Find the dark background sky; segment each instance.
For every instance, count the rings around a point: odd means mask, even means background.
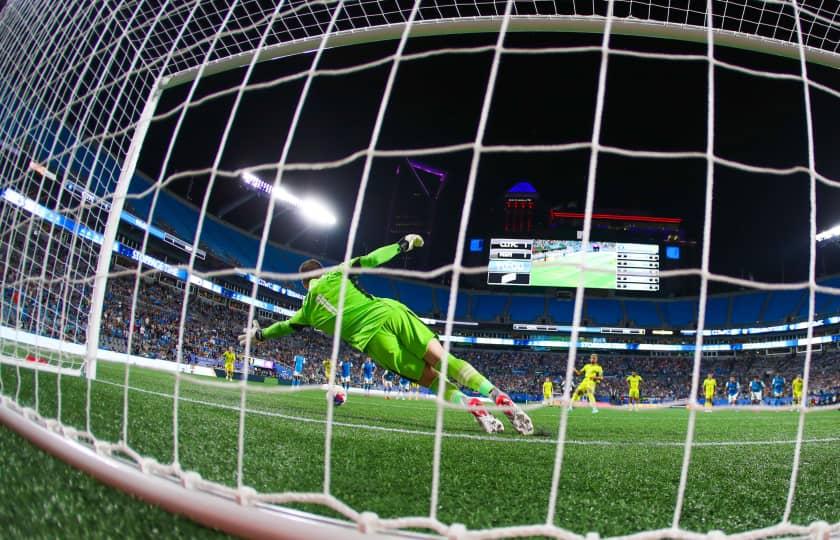
[[[711,271],[769,281],[800,281],[807,277],[808,175],[775,176],[716,166],[715,171]],[[552,144],[590,141],[592,134],[600,53],[503,55],[485,139],[486,144]],[[704,151],[706,146],[707,62],[642,59],[610,56],[601,143],[630,149]],[[414,149],[474,141],[492,57],[489,53],[455,54],[404,62],[400,66],[379,142],[379,149]],[[715,152],[720,157],[760,166],[789,167],[808,164],[802,82],[758,78],[718,67],[715,73]],[[629,158],[600,153],[594,208],[683,218],[687,237],[702,243],[706,160]],[[339,159],[368,146],[390,64],[348,75],[315,78],[292,147],[290,162],[319,162]],[[470,236],[488,237],[500,232],[502,195],[517,180],[527,180],[537,188],[544,206],[570,205],[583,209],[590,151],[484,154],[481,160],[470,220]],[[284,213],[274,220],[271,239],[292,248],[338,259],[343,256],[364,159],[348,165],[315,172],[287,172],[283,182],[295,192],[316,194],[335,208],[340,223],[329,230],[308,227],[295,212]],[[303,84],[301,80],[245,94],[220,166],[229,170],[278,161]],[[472,154],[468,151],[416,158],[450,174],[437,211],[434,241],[427,246],[430,255],[418,266],[435,267],[452,261]],[[170,173],[211,166],[234,99],[228,96],[189,110],[169,168]],[[401,158],[376,158],[373,165],[355,250],[358,254],[389,240],[385,224]],[[840,100],[816,89],[812,93],[817,169],[827,177],[840,179]],[[350,66],[387,56],[395,50],[396,41],[328,50],[321,63],[323,69]],[[749,68],[799,74],[798,61],[717,47],[716,58]],[[174,118],[152,124],[138,168],[156,177],[175,123]],[[600,45],[600,35],[510,34],[506,46],[535,48],[545,46]],[[612,48],[629,50],[705,54],[705,45],[613,35]],[[259,64],[251,81],[266,81],[307,69],[314,55],[307,54]],[[495,35],[411,39],[407,53],[444,47],[493,44]],[[840,191],[817,184],[818,230],[840,222]],[[257,197],[224,218],[246,230],[265,220],[266,200]],[[215,213],[244,192],[239,180],[219,178],[211,196],[209,211]],[[173,182],[169,189],[200,206],[207,184],[206,175]],[[203,80],[198,96],[240,84],[244,69]],[[838,246],[820,247],[817,275],[838,273]],[[809,77],[840,91],[840,73],[809,64]],[[157,112],[169,110],[185,98],[189,84],[166,92]],[[697,264],[689,250],[683,264]]]

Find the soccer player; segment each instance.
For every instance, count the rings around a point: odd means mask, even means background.
[[[635,411],[640,401],[640,384],[644,379],[636,373],[638,372],[633,371],[630,376],[627,377],[628,389],[628,398],[631,409]]]
[[[369,396],[373,384],[373,380],[375,369],[376,369],[374,363],[368,357],[363,364],[362,368],[363,376],[363,386],[366,396]]]
[[[234,375],[235,355],[231,346],[223,353],[224,365],[225,373],[227,381],[232,381]]]
[[[580,398],[585,393],[592,407],[592,413],[594,414],[599,412],[596,405],[595,392],[598,382],[603,381],[603,368],[598,363],[598,359],[597,354],[592,353],[590,357],[590,363],[583,366],[581,370],[574,369],[575,375],[584,375],[584,379],[575,390],[572,396],[568,409],[572,411],[572,403]]]
[[[419,388],[420,388],[419,384],[414,382],[410,382],[409,386],[410,390],[410,395],[409,399],[415,400],[419,400],[420,392]]]
[[[710,372],[705,380],[704,379],[703,386],[705,399],[704,408],[705,406],[704,412],[711,412],[713,405],[713,401],[716,391],[717,383],[714,377],[713,373]]]
[[[292,386],[300,386],[304,368],[305,361],[305,357],[301,355],[295,355],[293,359],[294,361],[294,369],[292,379]]]
[[[399,384],[399,400],[405,400],[407,396],[409,389],[409,380],[404,377],[400,377]]]
[[[764,383],[760,379],[760,375],[755,375],[754,379],[750,382],[751,402],[754,405],[761,405],[763,396],[763,391],[765,387]]]
[[[775,401],[775,406],[780,406],[784,394],[785,380],[783,376],[778,372],[771,381],[772,394]]]
[[[546,376],[542,387],[543,391],[543,404],[551,405],[553,397],[553,384],[550,377]]]
[[[332,361],[329,359],[325,359],[322,364],[325,378],[328,383],[329,381],[332,369]]]
[[[740,390],[740,386],[735,377],[736,376],[730,376],[729,380],[726,384],[725,388],[728,400],[728,405],[737,405],[737,401],[739,396]]]
[[[341,374],[341,383],[346,392],[349,392],[351,381],[351,376],[352,364],[350,360],[345,359],[340,362]]]
[[[466,397],[452,381],[493,400],[502,410],[519,434],[530,435],[533,431],[533,425],[529,417],[503,392],[467,362],[451,354],[446,355],[443,347],[432,331],[408,308],[395,300],[375,297],[362,290],[355,279],[351,275],[346,284],[340,335],[348,344],[371,357],[378,365],[435,391],[443,390],[443,398],[449,402],[465,406],[484,430],[491,433],[504,430],[504,425],[484,407],[479,399]],[[305,327],[313,327],[329,335],[334,334],[340,291],[344,277],[341,269],[325,272],[320,262],[310,258],[298,268],[301,273],[323,272],[317,277],[303,277],[303,285],[308,291],[301,308],[289,320],[277,322],[263,330],[256,321],[238,339],[243,343],[249,339],[260,341],[285,336]],[[422,246],[424,242],[418,234],[408,234],[397,243],[384,246],[368,254],[348,261],[350,267],[376,267],[386,263],[398,255]],[[446,373],[439,372],[445,357],[448,365]]]
[[[383,388],[385,396],[385,399],[390,399],[390,393],[393,388],[393,383],[394,375],[391,371],[386,369],[382,377]]]
[[[794,407],[801,405],[802,399],[802,393],[804,384],[804,380],[802,379],[801,375],[797,375],[792,381],[791,386],[792,384],[793,403]]]

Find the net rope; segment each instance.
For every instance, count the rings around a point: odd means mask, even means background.
[[[279,162],[247,168],[251,171],[276,169],[273,187],[281,185],[284,172],[336,168],[364,158],[364,170],[353,213],[344,261],[351,259],[373,158],[472,151],[472,159],[453,263],[428,272],[382,269],[358,269],[362,273],[428,278],[452,272],[444,335],[452,336],[460,275],[486,271],[463,266],[462,256],[481,156],[492,153],[590,150],[583,241],[589,242],[599,154],[666,159],[703,158],[707,168],[702,268],[665,272],[662,276],[698,275],[701,285],[688,426],[672,528],[633,534],[632,538],[726,538],[722,533],[696,534],[679,528],[693,446],[695,417],[709,281],[746,285],[758,290],[781,290],[808,287],[808,317],[803,394],[807,397],[813,346],[816,292],[839,294],[840,289],[816,284],[816,182],[838,187],[840,182],[815,170],[811,89],[840,98],[840,92],[808,79],[807,48],[838,52],[837,9],[786,2],[762,2],[755,35],[763,37],[761,25],[772,26],[771,39],[792,43],[798,50],[801,74],[768,73],[723,62],[714,56],[715,30],[746,32],[748,3],[707,1],[704,9],[668,7],[664,22],[686,24],[699,15],[706,33],[707,55],[674,55],[610,49],[611,25],[647,7],[649,20],[657,4],[608,0],[604,15],[573,2],[573,16],[603,18],[603,39],[600,47],[529,50],[503,46],[514,16],[562,16],[552,2],[433,2],[429,8],[417,0],[409,10],[386,11],[379,2],[278,2],[267,16],[254,0],[233,0],[223,16],[202,2],[167,0],[162,9],[150,9],[141,2],[107,3],[68,2],[68,8],[51,14],[43,2],[11,2],[0,16],[3,93],[10,105],[4,105],[2,118],[26,118],[18,126],[3,129],[10,140],[31,143],[50,160],[65,158],[72,164],[95,143],[92,166],[62,171],[57,194],[42,174],[35,182],[25,180],[18,164],[3,158],[0,169],[10,177],[2,186],[26,185],[34,199],[93,227],[104,225],[103,201],[112,201],[115,178],[107,160],[126,156],[130,136],[140,123],[138,103],[147,98],[143,92],[166,75],[189,69],[199,70],[183,103],[147,120],[156,121],[179,115],[159,176],[152,186],[151,222],[161,190],[173,181],[191,174],[210,173],[210,183],[203,200],[193,243],[198,246],[214,181],[242,174],[243,170],[225,171],[219,165],[243,93],[303,79],[304,85]],[[34,370],[34,410],[21,406],[21,370],[17,363],[14,399],[8,397],[0,374],[0,403],[73,440],[90,443],[98,453],[127,459],[147,473],[179,478],[185,488],[216,492],[242,503],[309,503],[326,506],[367,530],[420,527],[451,537],[492,538],[538,534],[571,539],[585,538],[553,525],[565,445],[578,443],[565,438],[568,416],[565,406],[560,416],[546,524],[477,530],[438,521],[441,447],[444,435],[443,411],[451,406],[437,396],[434,436],[432,485],[429,516],[386,519],[353,509],[330,493],[332,428],[337,424],[330,401],[326,417],[323,493],[258,493],[244,484],[245,421],[248,387],[244,376],[239,384],[236,489],[205,480],[196,473],[182,470],[179,460],[179,402],[191,400],[181,395],[183,347],[192,277],[228,276],[241,268],[202,273],[195,268],[195,249],[186,265],[174,265],[187,271],[179,327],[173,400],[174,462],[165,466],[138,454],[128,445],[129,391],[149,392],[130,386],[130,363],[124,371],[122,437],[116,445],[95,438],[91,424],[91,379],[87,379],[84,432],[61,423],[61,375],[73,356],[59,349],[56,419],[47,419],[40,414],[39,368]],[[810,178],[809,275],[806,284],[759,283],[716,274],[709,271],[712,197],[715,165],[747,172],[786,175],[807,172]],[[484,145],[484,136],[502,55],[600,51],[601,55],[592,140],[560,145]],[[600,143],[609,56],[615,55],[708,63],[707,147],[705,152],[660,152],[607,146]],[[461,144],[421,149],[376,149],[400,63],[445,54],[478,54],[492,51],[493,55],[475,140]],[[802,81],[808,148],[808,167],[775,168],[729,160],[714,154],[714,76],[716,67],[754,76]],[[68,318],[75,328],[71,341],[84,342],[85,310],[70,310],[77,285],[89,286],[95,281],[96,250],[51,224],[43,247],[32,232],[41,225],[36,218],[4,204],[1,223],[13,233],[6,243],[2,290],[35,284],[37,304],[31,327],[16,309],[14,326],[40,335],[54,333],[64,340]],[[330,162],[288,163],[289,150],[312,82],[317,76],[335,76],[385,66],[391,67],[368,148]],[[233,93],[234,101],[211,168],[169,174],[169,159],[188,109]],[[414,27],[453,16],[470,17],[470,11],[499,19],[495,46],[403,53]],[[368,28],[383,20],[404,23],[396,53],[379,60],[343,69],[319,69],[319,61],[330,39],[341,32]],[[308,70],[264,83],[249,82],[260,51],[282,42],[316,38],[319,44]],[[822,408],[801,407],[799,414],[791,475],[783,517],[777,525],[727,536],[746,539],[783,535],[808,535],[819,539],[840,531],[840,524],[793,525],[789,520],[794,502],[803,442],[806,414]],[[250,53],[245,76],[237,86],[194,100],[195,90],[206,68],[219,59]],[[576,290],[563,405],[569,401],[585,291],[581,280]],[[261,278],[294,279],[302,274],[269,272],[262,269],[274,207],[273,198],[267,212],[254,273]],[[127,274],[134,278],[126,356],[132,353],[138,298],[144,271],[140,263]],[[70,145],[43,136],[50,121],[76,126]],[[97,203],[62,199],[79,180],[87,192],[96,193]],[[346,278],[343,283],[330,358],[337,360]],[[29,68],[9,68],[18,57],[12,51],[31,47]],[[25,21],[37,29],[59,28],[59,32],[42,31],[25,42],[20,32]],[[249,325],[255,319],[259,285],[253,284],[247,319]],[[174,38],[160,39],[175,18],[182,22]],[[60,261],[52,249],[53,241],[68,253],[68,261]],[[99,27],[105,28],[93,44],[84,41]],[[97,105],[75,109],[87,97],[93,97]],[[30,99],[40,102],[30,106],[45,112],[41,117],[24,104]],[[223,387],[219,383],[190,380],[191,384]],[[147,252],[149,230],[144,231],[142,253]],[[59,309],[50,310],[50,298],[58,298]],[[92,84],[81,75],[99,73]],[[62,272],[78,267],[83,270],[62,276]],[[358,271],[342,266],[346,277]],[[96,117],[96,106],[109,113]],[[740,407],[753,410],[773,410],[767,407]],[[329,384],[335,383],[335,370],[331,370]],[[765,14],[776,22],[765,25]],[[133,54],[110,54],[111,49]]]

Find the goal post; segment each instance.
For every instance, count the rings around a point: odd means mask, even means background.
[[[770,0],[757,3],[778,17],[780,37],[733,29],[733,16],[718,16],[714,0],[671,10],[671,3],[612,0],[597,4],[575,0],[569,14],[555,1],[416,1],[400,4],[373,1],[265,2],[258,0],[166,0],[162,6],[124,0],[94,5],[85,0],[69,0],[50,10],[47,2],[11,0],[0,17],[0,159],[0,226],[9,231],[0,242],[0,294],[0,315],[0,376],[5,366],[15,367],[18,391],[12,400],[0,377],[0,421],[54,455],[107,484],[231,534],[267,538],[427,538],[418,528],[452,539],[488,539],[540,535],[571,540],[599,537],[599,530],[585,535],[557,526],[558,496],[567,467],[569,400],[584,306],[584,280],[576,289],[559,420],[547,442],[553,450],[545,521],[504,527],[468,527],[439,516],[444,483],[444,398],[436,399],[427,514],[384,518],[339,499],[335,490],[334,434],[353,425],[338,421],[332,400],[327,400],[325,419],[296,420],[324,427],[323,445],[312,452],[323,456],[322,490],[259,492],[244,483],[250,365],[262,357],[291,370],[287,360],[256,351],[246,342],[241,381],[236,386],[218,381],[195,383],[182,364],[192,288],[220,292],[224,288],[194,268],[214,182],[243,172],[222,170],[222,157],[243,96],[263,83],[250,81],[256,63],[317,51],[308,68],[270,83],[306,80],[280,158],[257,167],[277,171],[272,187],[279,188],[284,172],[325,170],[356,161],[365,162],[343,259],[352,257],[374,159],[402,152],[378,148],[401,65],[416,57],[450,53],[449,49],[415,53],[406,45],[418,37],[489,33],[494,44],[482,48],[492,56],[474,138],[455,146],[406,149],[406,155],[470,152],[470,166],[453,263],[434,272],[451,272],[443,342],[449,352],[461,276],[470,271],[462,262],[481,160],[488,152],[529,153],[579,149],[590,151],[582,242],[590,241],[599,155],[705,160],[707,169],[700,299],[686,437],[677,443],[682,456],[671,526],[620,536],[648,540],[669,538],[718,540],[727,536],[719,531],[693,532],[683,528],[683,511],[695,438],[696,407],[709,281],[727,278],[711,275],[709,263],[714,168],[719,162],[714,145],[716,47],[726,46],[799,60],[803,85],[808,129],[811,229],[807,314],[813,323],[815,307],[815,186],[818,178],[814,158],[808,62],[840,70],[840,27],[828,7]],[[164,323],[176,329],[174,383],[170,394],[132,387],[127,366],[122,384],[104,379],[109,370],[102,364],[107,295],[117,276],[133,278],[135,286],[123,296],[132,307],[112,313],[129,327],[124,356],[128,367],[141,282],[157,201],[167,183],[186,171],[170,172],[170,157],[185,115],[207,101],[235,94],[224,132],[207,173],[211,179],[200,208],[188,260],[151,269],[179,280],[178,316]],[[693,56],[707,68],[707,146],[703,152],[666,152],[606,147],[600,136],[607,99],[608,61],[619,52],[610,44],[612,34],[706,43],[706,53]],[[592,138],[570,145],[488,145],[484,140],[505,55],[545,53],[506,47],[508,33],[590,33],[603,39],[587,49],[600,57]],[[332,71],[317,64],[326,48],[394,41],[398,52],[372,63],[342,68],[349,72],[383,65],[389,73],[370,139],[364,147],[335,161],[293,163],[287,159],[312,80]],[[180,434],[191,418],[178,405],[209,406],[190,392],[190,384],[239,393],[219,408],[238,415],[235,487],[182,468],[179,456]],[[113,269],[118,231],[143,147],[152,124],[178,117],[158,178],[148,191],[154,195],[141,248],[131,250],[134,266],[121,274]],[[159,400],[172,400],[173,462],[163,465],[128,446],[129,398],[144,391]],[[793,524],[790,516],[797,488],[807,406],[800,408],[785,507],[776,524],[731,535],[752,540],[780,536],[805,536],[821,540],[840,533],[840,523]],[[42,415],[37,397],[53,390],[38,383],[41,370],[46,378],[55,374],[60,412],[61,374],[85,375],[85,430]],[[91,385],[109,383],[122,391],[122,433],[114,443],[91,428]],[[259,300],[263,268],[275,202],[272,197],[259,244],[256,268],[247,268],[253,286],[248,296],[239,294],[249,326],[258,311],[289,317],[290,309]],[[248,67],[241,81],[217,93],[196,98],[195,90],[204,78]],[[36,346],[47,341],[60,360],[33,364],[6,354],[5,347]],[[22,367],[34,367],[35,410],[18,400]],[[190,90],[172,109],[158,110],[164,93],[191,82]],[[337,378],[340,330],[331,342],[329,384]],[[808,324],[805,370],[806,401],[814,330]],[[291,505],[316,505],[336,519],[291,509]],[[427,435],[418,429],[377,427],[377,433]],[[347,279],[343,281],[336,321],[339,331]],[[399,269],[394,275],[419,278],[429,273]],[[747,3],[721,2],[743,9],[741,24],[747,19]],[[71,354],[85,358],[80,368],[65,359]],[[731,166],[754,172],[756,165],[727,162]],[[303,277],[293,269],[278,280]],[[648,7],[649,18],[639,18],[638,6]],[[467,434],[464,439],[485,441],[486,436]],[[238,273],[232,264],[217,275]],[[811,26],[803,36],[803,12]],[[667,7],[669,15],[653,16]]]
[[[131,140],[120,175],[111,198],[110,207],[97,263],[91,302],[86,346],[87,349],[83,371],[87,379],[96,379],[96,370],[103,308],[107,283],[112,261],[115,241],[130,183],[134,175],[142,146],[151,121],[162,93],[157,82],[152,87]],[[138,268],[143,266],[138,260]]]

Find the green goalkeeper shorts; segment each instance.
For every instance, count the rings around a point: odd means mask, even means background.
[[[389,306],[389,314],[383,325],[368,343],[364,351],[382,367],[413,381],[419,381],[423,373],[425,364],[424,358],[429,342],[437,336],[409,309],[399,302],[389,299],[380,299]]]

